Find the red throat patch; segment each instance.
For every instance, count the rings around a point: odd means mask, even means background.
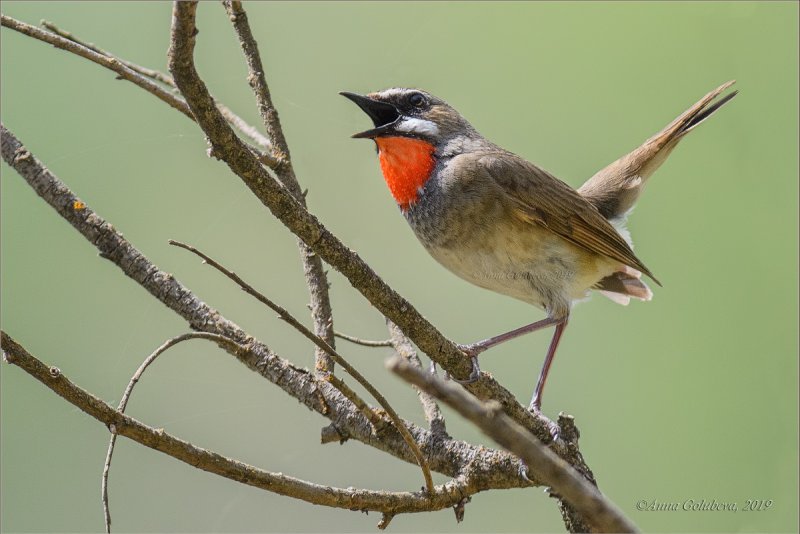
[[[418,191],[427,181],[435,165],[433,154],[435,150],[435,146],[425,141],[406,137],[379,137],[374,139],[378,147],[380,163],[383,175],[393,197],[404,211],[418,199]]]

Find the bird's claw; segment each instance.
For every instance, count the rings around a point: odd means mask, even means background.
[[[526,481],[527,482],[532,484],[533,482],[528,476],[528,468],[527,464],[523,461],[521,459],[520,464],[520,465],[518,469],[518,473],[522,479]]]
[[[474,383],[480,379],[481,371],[478,360],[478,355],[487,349],[479,344],[463,345],[458,344],[458,347],[461,352],[470,359],[472,367],[471,372],[468,378],[464,380],[457,379],[453,377],[446,371],[444,373],[444,380],[451,380],[463,385]]]
[[[529,411],[533,413],[535,417],[542,419],[552,439],[552,440],[548,445],[555,442],[559,439],[561,431],[559,425],[555,422],[551,420],[542,413],[540,408],[534,404],[529,407]]]
[[[480,379],[481,372],[479,364],[477,355],[470,355],[470,357],[472,368],[471,372],[468,378],[464,380],[460,380],[453,377],[448,377],[453,380],[453,381],[462,385],[472,384]]]

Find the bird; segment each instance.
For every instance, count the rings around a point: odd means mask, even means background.
[[[540,167],[484,138],[459,112],[443,100],[422,89],[395,87],[364,95],[345,91],[339,93],[361,107],[375,127],[351,136],[375,141],[381,172],[398,207],[422,245],[433,258],[452,273],[475,285],[525,302],[545,311],[547,317],[524,326],[459,348],[471,359],[472,371],[465,384],[480,379],[479,354],[492,347],[525,334],[553,326],[554,330],[528,410],[541,414],[542,395],[551,365],[574,304],[596,291],[625,306],[632,298],[648,302],[654,295],[642,276],[662,285],[635,253],[626,220],[651,176],[686,135],[733,98],[738,90],[722,95],[736,80],[714,89],[637,148],[597,172],[576,190]]]

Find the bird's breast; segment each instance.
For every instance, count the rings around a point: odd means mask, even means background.
[[[428,180],[435,166],[434,145],[419,139],[404,137],[380,137],[375,139],[378,148],[380,165],[383,175],[393,197],[403,210],[407,210],[409,206],[418,200],[420,190]]]

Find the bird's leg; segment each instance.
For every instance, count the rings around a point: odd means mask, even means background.
[[[461,384],[467,384],[472,383],[478,380],[480,376],[480,368],[478,362],[478,355],[488,349],[504,342],[547,327],[558,324],[565,319],[548,318],[535,322],[499,335],[468,345],[460,345],[459,348],[471,359],[472,367],[472,371],[469,377],[465,380],[459,380],[454,378],[453,380]]]
[[[562,334],[566,327],[568,320],[568,316],[559,320],[556,324],[553,336],[536,385],[529,409],[535,413],[539,413],[541,406],[543,389]]]
[[[468,345],[460,347],[468,356],[476,356],[486,350],[502,343],[521,336],[559,323],[563,319],[554,319],[549,317],[544,319],[487,339]]]

